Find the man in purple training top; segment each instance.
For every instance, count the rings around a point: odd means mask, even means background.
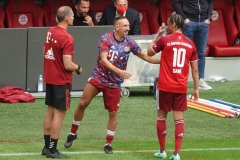
[[[99,55],[96,66],[83,92],[83,95],[75,111],[74,118],[72,124],[71,131],[66,140],[65,145],[66,148],[71,147],[72,143],[77,137],[77,131],[80,124],[83,118],[85,110],[91,101],[99,92],[103,92],[103,96],[105,108],[108,110],[109,118],[107,127],[106,144],[104,148],[105,153],[110,154],[112,153],[112,148],[111,144],[114,136],[117,125],[117,112],[119,108],[120,96],[121,91],[120,86],[124,79],[126,79],[132,76],[132,74],[126,71],[126,68],[129,56],[131,52],[135,55],[142,59],[151,63],[159,64],[160,62],[159,58],[149,57],[146,53],[141,51],[141,49],[137,43],[131,38],[127,36],[129,31],[129,20],[125,17],[116,17],[114,23],[114,32],[107,33],[102,36],[99,43],[98,47],[99,51]]]

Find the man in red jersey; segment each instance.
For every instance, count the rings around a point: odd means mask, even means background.
[[[83,118],[85,110],[88,106],[93,98],[100,92],[103,92],[103,97],[105,109],[108,111],[108,115],[109,117],[107,127],[106,142],[104,148],[105,153],[108,154],[114,153],[112,151],[112,143],[115,133],[117,126],[117,115],[119,107],[120,99],[120,93],[121,91],[120,86],[124,79],[127,79],[133,75],[127,71],[126,72],[126,68],[129,56],[131,52],[138,57],[142,59],[151,63],[160,63],[159,58],[151,57],[147,56],[147,53],[142,51],[140,47],[132,38],[127,36],[130,29],[129,20],[125,17],[120,16],[120,17],[115,18],[114,27],[114,32],[106,33],[102,35],[98,45],[99,53],[96,66],[93,71],[91,76],[83,91],[83,95],[75,111],[74,118],[71,129],[64,146],[67,148],[71,147],[73,142],[77,137],[77,131]]]
[[[82,68],[78,65],[73,62],[74,44],[73,38],[67,31],[68,26],[73,24],[73,19],[74,14],[71,8],[67,6],[63,6],[58,9],[57,14],[58,25],[51,28],[47,31],[44,47],[44,81],[46,84],[46,96],[45,103],[48,107],[47,111],[46,111],[43,124],[44,124],[44,147],[42,151],[42,155],[45,155],[50,158],[66,158],[66,156],[61,153],[57,150],[57,145],[61,128],[62,123],[66,114],[66,112],[69,108],[70,102],[70,93],[72,81],[72,72],[76,71],[79,75],[82,71]]]
[[[187,110],[187,86],[189,71],[189,63],[192,70],[192,74],[194,85],[194,91],[191,93],[195,100],[199,98],[198,83],[198,57],[196,49],[194,44],[192,41],[182,34],[182,28],[184,24],[184,21],[181,15],[173,14],[168,20],[168,32],[172,34],[164,37],[160,36],[165,29],[160,28],[154,40],[149,46],[148,51],[148,55],[152,56],[161,51],[162,51],[160,63],[160,69],[157,94],[157,107],[158,111],[157,120],[157,131],[160,149],[154,156],[163,159],[167,157],[165,149],[166,125],[166,121],[167,113],[173,110],[175,125],[175,149],[170,159],[173,160],[180,160],[179,154],[184,132],[184,111]]]

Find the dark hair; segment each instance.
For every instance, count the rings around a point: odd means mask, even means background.
[[[57,17],[58,23],[59,23],[65,20],[66,17],[70,15],[72,9],[68,6],[63,6],[58,9],[56,17]]]
[[[117,22],[123,19],[127,19],[127,18],[123,16],[118,16],[120,17],[116,17],[114,20],[113,26],[114,25],[115,26]]]
[[[117,0],[112,0],[113,3],[116,3]]]
[[[83,1],[88,2],[91,0],[73,0],[74,5],[76,5]]]
[[[184,24],[184,20],[182,16],[179,14],[174,13],[169,17],[169,21],[172,25],[173,24],[175,23],[177,28],[182,30]]]

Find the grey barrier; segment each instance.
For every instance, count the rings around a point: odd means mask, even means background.
[[[9,86],[17,86],[26,89],[26,72],[27,58],[26,60],[27,54],[26,50],[27,46],[27,29],[0,29],[0,87]]]
[[[43,73],[43,46],[46,32],[48,28],[44,27],[39,28],[33,27],[35,28],[21,29],[0,29],[0,57],[1,55],[0,64],[0,87],[8,86],[11,85],[20,87],[29,91],[30,92],[37,92],[37,84],[38,76]],[[75,46],[74,61],[79,64],[83,67],[83,73],[79,76],[74,73],[73,82],[73,90],[83,90],[84,87],[95,65],[98,54],[97,49],[97,44],[100,37],[104,33],[113,31],[113,26],[98,26],[94,27],[70,27],[69,30],[70,34],[74,37]]]

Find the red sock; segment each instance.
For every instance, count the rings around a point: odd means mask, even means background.
[[[115,136],[110,135],[106,135],[106,144],[111,144],[114,137]]]
[[[174,154],[179,153],[180,151],[181,146],[183,138],[184,132],[184,120],[176,120],[175,123],[175,147]]]
[[[158,137],[160,148],[160,152],[163,152],[165,150],[165,146],[166,132],[167,132],[166,127],[166,118],[157,118],[157,131]]]
[[[114,137],[115,131],[113,131],[107,130],[106,140],[106,144],[111,144],[113,139],[114,139]]]
[[[71,134],[76,135],[77,133],[78,128],[80,124],[80,121],[73,121],[72,124],[71,130]]]

